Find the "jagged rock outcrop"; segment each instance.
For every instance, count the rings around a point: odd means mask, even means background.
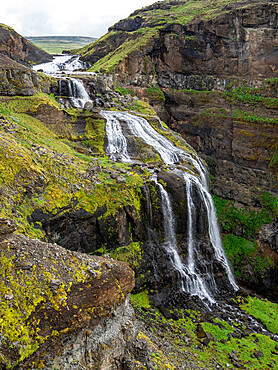
[[[51,55],[41,49],[37,47],[29,41],[20,35],[10,27],[2,24],[0,24],[0,53],[14,60],[19,63],[26,65],[37,64],[45,62],[51,61],[52,57]]]
[[[47,369],[83,368],[114,369],[123,359],[125,350],[135,337],[135,331],[133,325],[133,312],[128,303],[128,295],[134,285],[134,278],[132,270],[124,263],[104,259],[100,257],[89,257],[83,254],[69,251],[55,244],[47,244],[24,236],[9,233],[2,221],[0,228],[1,236],[0,240],[1,260],[0,281],[1,291],[1,320],[0,320],[2,340],[0,348],[1,358],[1,368],[36,369],[42,365]]]
[[[0,95],[14,96],[18,95],[29,96],[33,95],[41,90],[44,92],[48,93],[52,90],[56,83],[56,81],[46,76],[41,75],[26,67],[20,64],[6,56],[0,53]],[[1,38],[0,43],[1,45]]]

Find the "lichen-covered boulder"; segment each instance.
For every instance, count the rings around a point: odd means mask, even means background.
[[[76,252],[71,252],[55,244],[48,244],[20,235],[11,234],[0,237],[0,296],[1,300],[0,309],[0,332],[1,336],[0,355],[0,368],[38,369],[40,365],[48,369],[52,368],[54,362],[57,369],[71,368],[71,362],[75,369],[84,368],[101,368],[103,362],[112,363],[117,360],[123,355],[126,343],[133,335],[133,312],[128,303],[128,295],[134,285],[134,278],[133,273],[126,263],[89,256]]]

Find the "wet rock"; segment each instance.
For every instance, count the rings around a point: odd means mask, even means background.
[[[159,309],[160,311],[166,319],[170,319],[172,318],[172,314],[171,314],[170,310],[163,306],[159,307]]]
[[[278,222],[277,220],[272,223],[273,224],[264,225],[261,230],[260,233],[261,238],[270,245],[270,246],[274,251],[278,253]]]
[[[234,361],[238,361],[237,352],[234,350],[230,353],[229,354],[230,359],[232,359]]]

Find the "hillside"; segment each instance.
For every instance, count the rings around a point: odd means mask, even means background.
[[[233,1],[219,0],[215,1],[207,0],[192,1],[176,0],[175,1],[167,0],[162,2],[158,2],[133,13],[126,19],[120,21],[108,29],[110,31],[95,43],[80,49],[78,53],[81,55],[83,60],[93,63],[91,71],[99,71],[101,70],[111,72],[120,64],[128,61],[126,58],[130,55],[141,53],[141,57],[144,57],[144,48],[148,49],[162,38],[169,36],[177,44],[178,36],[182,30],[183,41],[189,45],[195,43],[194,49],[198,49],[198,26],[205,24],[211,24],[212,20],[221,19],[225,19],[226,15],[236,12],[237,8],[240,12],[244,12],[244,8],[259,6],[269,3],[267,0],[250,2],[250,0],[240,1]],[[235,41],[240,35],[235,32],[229,32],[227,38]],[[229,30],[229,25],[226,29],[221,21],[222,27],[218,36],[222,35]],[[197,51],[192,54],[193,59]]]
[[[47,52],[51,54],[60,54],[64,51],[78,49],[83,47],[97,40],[97,38],[90,37],[76,36],[28,36],[25,37],[38,47]]]
[[[0,53],[3,54],[21,64],[28,65],[36,64],[45,62],[50,61],[52,57],[47,53],[39,48],[23,37],[10,27],[0,23]]]
[[[91,369],[219,370],[237,368],[254,370],[277,369],[278,343],[278,197],[277,112],[278,106],[277,45],[278,1],[183,1],[162,1],[136,12],[111,27],[109,33],[94,43],[79,50],[83,58],[93,63],[93,70],[109,72],[90,74],[80,73],[64,74],[65,58],[76,64],[76,58],[66,54],[53,61],[62,74],[51,77],[34,71],[20,63],[28,63],[29,51],[23,38],[7,27],[2,40],[0,33],[0,48],[11,51],[10,55],[0,53],[0,369],[36,370]]]

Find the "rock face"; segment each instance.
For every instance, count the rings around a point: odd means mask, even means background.
[[[46,52],[40,49],[23,37],[16,32],[10,27],[0,24],[0,53],[14,60],[19,63],[26,65],[44,63],[52,60],[52,56]]]
[[[18,95],[29,96],[33,95],[41,89],[44,92],[50,93],[52,87],[51,86],[56,84],[52,79],[47,77],[43,77],[37,73],[26,67],[16,62],[8,57],[4,55],[0,54],[0,95],[13,96]]]
[[[276,108],[267,108],[259,102],[254,104],[232,101],[233,97],[231,92],[231,99],[225,97],[223,93],[215,92],[208,93],[175,91],[166,89],[165,94],[167,113],[163,116],[169,118],[170,126],[181,134],[194,147],[196,151],[203,154],[210,168],[210,172],[213,176],[212,189],[215,194],[224,198],[238,201],[246,205],[255,206],[260,205],[260,195],[262,191],[270,191],[275,193],[277,189],[276,166],[271,164],[274,155],[277,141],[277,134],[275,117],[277,112]]]
[[[180,133],[198,152],[203,154],[215,179],[213,190],[217,195],[251,205],[259,204],[257,189],[277,192],[277,180],[275,175],[276,167],[270,164],[276,149],[277,137],[276,122],[277,108],[276,104],[268,105],[253,99],[246,102],[222,96],[224,91],[232,91],[242,87],[249,89],[258,88],[252,93],[267,98],[276,97],[277,87],[274,82],[265,83],[264,78],[276,78],[278,72],[277,68],[278,60],[275,49],[278,42],[277,33],[278,2],[256,1],[235,2],[223,7],[202,2],[201,9],[198,1],[182,8],[182,2],[171,1],[166,3],[160,2],[135,12],[128,18],[119,22],[111,28],[107,35],[84,54],[83,58],[94,63],[106,53],[109,57],[112,48],[119,48],[119,61],[114,66],[114,78],[117,82],[132,87],[139,96],[151,103],[159,113],[161,118],[172,128]],[[120,49],[124,48],[123,39],[129,38],[131,45],[139,36],[146,41],[124,53]],[[155,86],[164,95],[163,99],[154,99],[153,92],[150,96],[149,86]],[[108,62],[95,64],[105,69],[112,68]],[[216,92],[198,94],[183,89]],[[207,9],[210,15],[203,16],[202,9]],[[244,88],[238,95],[246,95]],[[261,136],[262,124],[264,132]],[[170,15],[173,20],[169,21]]]
[[[70,252],[57,245],[48,244],[19,235],[7,234],[2,234],[0,241],[1,263],[0,279],[1,283],[1,299],[4,318],[1,322],[1,333],[5,339],[2,343],[0,348],[2,364],[12,368],[17,364],[18,369],[37,368],[43,364],[45,368],[50,369],[54,366],[58,369],[71,368],[78,369],[85,368],[96,368],[100,369],[115,368],[117,363],[122,360],[127,343],[134,340],[133,317],[133,312],[128,303],[128,294],[134,286],[134,276],[127,264],[97,257],[90,257],[74,252]]]
[[[116,82],[135,91],[136,95],[153,105],[161,118],[173,129],[181,134],[207,162],[211,173],[211,188],[215,195],[233,202],[239,213],[245,209],[249,212],[261,212],[263,205],[263,196],[267,191],[274,199],[277,194],[277,91],[277,31],[278,1],[232,2],[226,5],[219,1],[211,2],[204,1],[184,2],[169,1],[157,3],[137,11],[110,28],[110,32],[84,52],[83,58],[96,64],[91,68],[100,71],[113,72],[113,77]],[[258,240],[257,251],[262,258],[270,257],[273,265],[260,277],[247,260],[245,265],[254,287],[264,286],[265,290],[272,291],[274,286],[271,281],[276,281],[277,261],[274,248],[262,253],[257,229],[252,237]],[[273,246],[274,239],[265,228],[263,237]],[[249,237],[240,232],[235,234],[240,237]],[[272,235],[276,235],[277,231],[273,225]],[[176,225],[183,225],[178,220]],[[106,59],[101,59],[106,53]]]

